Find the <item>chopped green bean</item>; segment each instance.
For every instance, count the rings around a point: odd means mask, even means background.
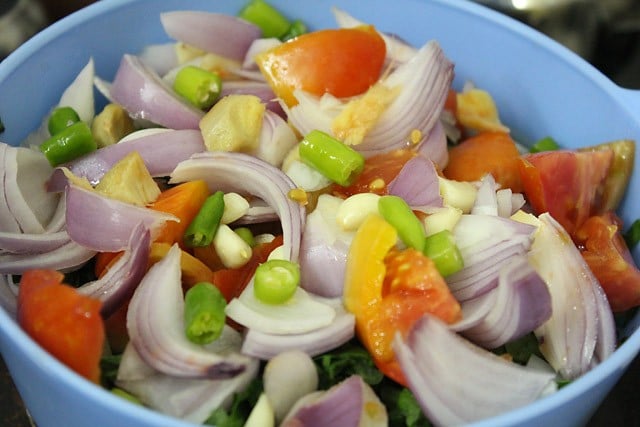
[[[213,342],[221,335],[225,322],[225,315],[226,301],[224,297],[217,287],[210,283],[206,282],[199,282],[189,289],[185,294],[184,322],[186,336],[192,342],[203,345]]]
[[[538,141],[530,147],[530,152],[535,153],[547,151],[553,151],[559,149],[559,145],[553,138],[548,136]]]
[[[425,239],[425,243],[423,253],[428,257],[433,260],[438,270],[444,278],[462,269],[464,265],[462,256],[456,244],[453,234],[448,230],[444,230],[429,236]]]
[[[60,132],[71,125],[80,121],[80,118],[78,114],[72,107],[65,106],[55,108],[50,115],[48,121],[48,128],[50,135],[54,135]]]
[[[364,167],[364,158],[361,154],[329,135],[319,130],[313,130],[302,140],[299,146],[299,154],[302,161],[309,166],[317,170],[326,177],[336,183],[343,186],[348,186],[362,171]]]
[[[640,219],[636,219],[629,228],[623,235],[625,241],[629,249],[632,250],[640,241]]]
[[[216,102],[219,97],[222,86],[222,80],[217,74],[199,67],[189,65],[184,67],[177,73],[173,87],[176,93],[183,97],[189,102],[198,108],[203,109],[208,109]]]
[[[224,192],[218,191],[207,198],[197,214],[184,233],[183,239],[186,246],[191,247],[204,247],[210,245],[214,238],[220,224],[220,221],[224,212]]]
[[[273,259],[260,264],[256,270],[254,278],[254,294],[257,299],[265,303],[272,304],[280,304],[285,302],[292,297],[296,290],[300,280],[300,269],[299,265],[290,261],[277,259]]]
[[[390,195],[384,195],[378,201],[378,210],[381,216],[396,229],[401,240],[407,246],[422,252],[424,247],[425,239],[425,231],[422,222],[418,219],[409,206],[401,197]]]
[[[51,137],[41,144],[40,149],[44,154],[50,163],[54,167],[96,150],[97,146],[90,129],[86,123],[80,121],[69,126]]]
[[[254,247],[255,246],[255,242],[254,237],[252,232],[249,228],[245,227],[239,227],[235,229],[234,228],[234,232],[244,240],[250,247]]]
[[[289,20],[270,4],[263,0],[251,0],[239,13],[239,17],[256,25],[262,29],[262,38],[280,38],[289,30],[290,26]]]
[[[299,19],[292,22],[289,28],[285,34],[281,36],[281,41],[286,41],[292,39],[308,32],[308,27]]]

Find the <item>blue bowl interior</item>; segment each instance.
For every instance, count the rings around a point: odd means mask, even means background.
[[[459,88],[468,80],[491,92],[498,105],[502,121],[510,126],[516,139],[526,144],[550,135],[567,147],[579,147],[625,138],[640,140],[640,94],[620,89],[581,59],[563,47],[517,22],[475,4],[463,1],[396,0],[391,6],[386,0],[353,0],[301,2],[269,0],[292,18],[301,18],[315,28],[335,26],[330,7],[337,5],[357,18],[375,25],[381,30],[397,34],[417,46],[435,38],[456,65],[455,85]],[[235,14],[246,3],[242,0],[213,1],[209,0],[103,0],[59,22],[37,35],[0,64],[0,116],[7,127],[0,140],[16,145],[40,124],[41,119],[58,100],[64,89],[92,56],[95,62],[97,75],[108,80],[112,79],[123,53],[138,53],[145,45],[170,41],[160,26],[159,13],[163,11],[194,9]],[[0,310],[0,350],[30,411],[39,425],[48,425],[55,415],[55,425],[80,426],[99,421],[101,425],[179,426],[188,424],[134,406],[79,378],[28,339],[4,311]],[[547,421],[557,425],[583,424],[618,379],[640,348],[640,332],[633,333],[640,323],[640,316],[636,316],[627,329],[628,339],[613,356],[587,375],[554,395],[520,409],[477,425],[540,425]],[[627,225],[638,216],[639,192],[629,190],[620,213]],[[640,189],[639,174],[635,172],[630,183],[632,189]],[[638,263],[640,253],[637,249],[633,255]]]

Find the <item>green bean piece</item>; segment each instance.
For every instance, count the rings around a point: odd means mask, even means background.
[[[199,211],[187,228],[183,237],[184,244],[188,247],[204,247],[210,245],[214,238],[220,224],[220,221],[224,212],[224,192],[218,191],[206,199]]]
[[[225,315],[226,301],[224,297],[217,287],[208,282],[199,282],[189,289],[185,294],[184,316],[185,332],[187,337],[191,342],[202,345],[210,343],[216,340],[221,334],[225,324]]]
[[[300,268],[298,264],[287,260],[273,259],[261,264],[257,267],[254,278],[254,294],[256,298],[262,302],[269,304],[282,304],[291,298],[295,292],[300,281]]]
[[[287,31],[284,35],[280,37],[282,41],[286,41],[292,39],[308,32],[308,28],[302,21],[298,19],[293,21]]]
[[[254,247],[255,246],[255,242],[254,237],[252,232],[249,228],[245,227],[239,227],[235,229],[234,228],[234,232],[244,240],[250,247]]]
[[[425,239],[425,241],[423,253],[428,257],[433,260],[438,270],[444,278],[462,269],[464,265],[462,256],[456,244],[454,235],[448,230],[443,230],[430,236]]]
[[[177,93],[199,109],[208,109],[218,100],[222,86],[222,81],[219,75],[199,67],[189,65],[184,67],[177,73],[173,87],[176,93]]]
[[[378,201],[378,210],[381,216],[396,229],[401,240],[407,246],[422,252],[424,247],[425,237],[425,231],[424,226],[414,213],[406,202],[401,197],[390,195],[384,195]]]
[[[270,4],[263,0],[251,0],[239,13],[239,17],[256,25],[261,29],[263,38],[280,38],[289,30],[290,26],[289,20]]]
[[[558,150],[560,147],[558,143],[550,136],[541,139],[531,146],[529,151],[532,153],[536,153],[541,152]]]
[[[71,125],[80,121],[80,118],[78,114],[72,107],[65,106],[55,108],[50,115],[48,121],[48,128],[50,135],[54,135],[60,132]]]
[[[96,150],[97,146],[89,127],[85,122],[80,121],[69,126],[51,137],[41,144],[40,149],[48,160],[50,164],[54,167],[67,162]]]
[[[309,166],[315,169],[332,181],[343,186],[347,186],[351,184],[363,170],[364,166],[364,158],[361,154],[329,135],[319,130],[313,130],[303,138],[299,146],[299,154],[302,161]]]

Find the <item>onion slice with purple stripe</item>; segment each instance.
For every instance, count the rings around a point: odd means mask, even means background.
[[[181,282],[180,249],[175,243],[164,258],[151,267],[138,286],[129,304],[127,316],[127,329],[132,343],[143,360],[153,368],[166,374],[184,378],[199,378],[220,379],[231,378],[243,372],[249,366],[250,358],[233,351],[227,354],[218,354],[190,342],[184,332],[184,300]]]
[[[200,130],[186,129],[184,130],[165,130],[130,139],[102,148],[75,160],[65,165],[75,176],[87,178],[90,183],[95,186],[106,172],[112,168],[117,162],[133,151],[137,151],[141,156],[150,174],[155,177],[168,176],[179,162],[187,159],[194,154],[205,150],[204,142]],[[68,182],[58,167],[55,174],[48,182],[48,191],[62,191]]]
[[[198,129],[200,120],[204,113],[191,105],[181,98],[162,80],[158,74],[143,62],[139,57],[126,53],[122,58],[114,79],[110,86],[108,97],[124,107],[134,119],[143,119],[171,129]]]
[[[534,371],[506,360],[488,351],[474,345],[449,329],[447,325],[434,316],[425,315],[414,325],[405,341],[398,334],[394,340],[394,351],[412,391],[423,411],[436,426],[461,425],[491,417],[528,404],[539,398],[543,392],[554,380],[554,374]]]
[[[173,11],[161,13],[160,18],[164,30],[170,37],[208,52],[239,61],[243,61],[250,46],[256,39],[260,38],[262,33],[259,27],[247,21],[232,15],[199,11]]]
[[[438,174],[433,161],[424,155],[417,155],[407,161],[398,174],[388,185],[388,194],[395,195],[401,197],[414,209],[441,207],[443,206],[443,201],[440,194]]]
[[[78,288],[79,293],[100,299],[102,303],[101,313],[104,318],[108,317],[124,302],[130,298],[138,284],[146,273],[150,246],[150,233],[142,223],[134,228],[130,238],[128,247],[118,259],[107,271],[103,276],[96,280],[86,283]]]
[[[0,274],[21,274],[30,269],[51,269],[63,271],[71,271],[76,269],[84,264],[94,256],[96,252],[81,245],[73,241],[69,242],[53,250],[37,254],[12,254],[8,253],[0,254]]]
[[[277,212],[281,222],[283,233],[283,256],[294,262],[298,260],[302,230],[304,226],[306,213],[304,207],[288,197],[288,192],[296,187],[289,177],[279,169],[262,160],[246,154],[231,152],[204,152],[193,155],[190,159],[179,163],[171,175],[170,184],[202,179],[208,183],[210,189],[226,192],[249,193],[262,199]]]
[[[539,225],[529,256],[531,264],[545,281],[551,293],[553,314],[550,319],[535,331],[536,335],[541,343],[540,350],[550,364],[563,378],[574,379],[590,370],[594,364],[594,354],[598,340],[603,340],[605,347],[609,347],[611,340],[616,340],[610,335],[614,331],[612,316],[600,314],[602,293],[600,285],[567,233],[555,219],[546,213],[539,216]],[[603,337],[597,336],[600,331],[607,334]],[[609,351],[604,351],[601,355],[605,356]]]
[[[150,230],[152,241],[156,237],[161,228],[166,221],[178,221],[178,218],[172,215],[146,208],[139,207],[106,197],[94,191],[89,190],[70,184],[66,190],[66,225],[68,233],[73,241],[85,247],[96,251],[115,252],[123,250],[128,247],[130,236],[141,221]]]
[[[499,281],[498,286],[487,294],[481,296],[478,298],[491,298],[493,302],[491,309],[479,323],[468,329],[462,330],[462,334],[468,339],[476,344],[488,349],[495,349],[508,342],[519,338],[533,331],[551,317],[551,296],[545,283],[529,263],[525,255],[515,257],[507,264],[502,267],[499,273]]]

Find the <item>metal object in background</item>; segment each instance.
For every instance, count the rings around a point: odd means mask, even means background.
[[[40,2],[33,0],[0,0],[0,60],[4,59],[5,57],[29,38],[42,29],[48,24],[47,16]]]

